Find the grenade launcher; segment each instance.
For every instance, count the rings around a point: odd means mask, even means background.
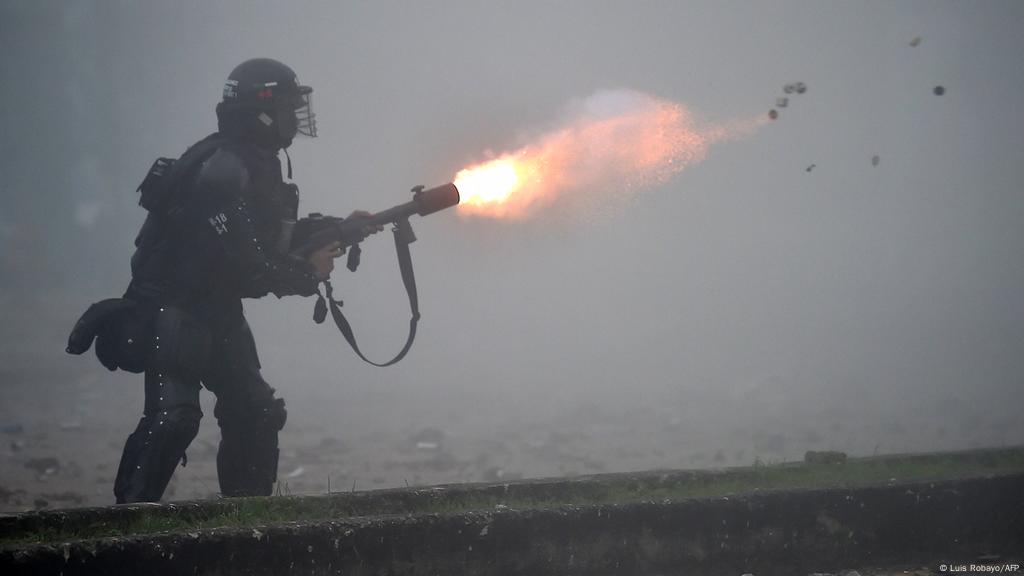
[[[389,361],[382,363],[371,361],[360,351],[351,327],[341,310],[342,302],[333,298],[333,289],[329,280],[325,281],[326,297],[318,292],[318,299],[314,311],[314,319],[318,324],[323,322],[329,309],[335,324],[358,356],[365,361],[376,366],[389,366],[401,360],[409,350],[415,337],[417,324],[420,317],[417,292],[408,245],[416,240],[408,218],[414,214],[424,216],[457,205],[461,199],[455,184],[450,183],[427,190],[422,186],[413,187],[413,200],[366,217],[344,219],[314,213],[293,223],[287,252],[303,257],[335,241],[348,249],[347,268],[354,272],[359,264],[360,252],[359,244],[376,226],[392,223],[400,271],[409,299],[412,314],[407,340],[401,351]]]
[[[303,257],[337,240],[344,248],[349,249],[347,267],[353,271],[358,267],[360,254],[359,243],[367,237],[366,230],[389,223],[393,224],[396,241],[406,244],[413,243],[416,239],[408,218],[415,214],[423,216],[457,205],[460,200],[459,193],[454,184],[449,183],[430,189],[420,186],[413,187],[413,200],[373,214],[369,217],[346,219],[314,213],[295,222],[291,235],[288,252]]]

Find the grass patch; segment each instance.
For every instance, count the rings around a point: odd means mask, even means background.
[[[851,459],[840,463],[801,463],[763,464],[715,471],[702,471],[603,475],[579,480],[529,481],[504,485],[449,486],[441,490],[417,489],[314,496],[285,496],[227,499],[200,506],[147,506],[132,510],[110,509],[110,514],[70,510],[26,515],[4,525],[0,534],[0,546],[10,548],[110,537],[121,537],[163,533],[187,533],[216,528],[248,528],[278,523],[311,521],[386,514],[457,513],[472,511],[492,511],[503,506],[513,510],[542,509],[579,505],[674,501],[696,498],[755,493],[763,491],[862,487],[906,482],[947,480],[980,476],[1024,473],[1024,447],[972,452]]]

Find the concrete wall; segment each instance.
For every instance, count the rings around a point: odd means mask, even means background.
[[[393,515],[238,530],[221,529],[190,534],[119,538],[0,552],[0,567],[5,574],[85,574],[146,573],[155,575],[300,574],[397,575],[443,574],[562,575],[725,574],[790,575],[862,565],[915,562],[928,564],[993,554],[1011,555],[1024,549],[1024,475],[854,489],[792,491],[669,502],[610,505],[572,506],[549,510],[501,510],[443,515]]]

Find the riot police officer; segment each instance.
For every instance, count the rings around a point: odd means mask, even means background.
[[[300,84],[293,69],[273,59],[253,59],[242,63],[229,74],[217,109],[219,130],[193,146],[177,161],[157,162],[141,186],[141,204],[150,212],[136,240],[137,249],[131,260],[132,280],[124,298],[145,310],[153,326],[144,355],[145,403],[143,417],[125,444],[114,487],[117,502],[159,501],[174,471],[197,432],[202,414],[198,400],[201,384],[216,394],[215,416],[222,431],[217,464],[221,493],[226,496],[270,495],[278,467],[278,434],[287,420],[284,402],[262,377],[253,338],[242,311],[241,298],[316,294],[318,283],[328,277],[342,249],[334,243],[303,259],[288,254],[290,225],[297,220],[298,188],[283,181],[279,152],[288,148],[296,135],[316,136],[315,117],[311,108],[311,87]]]

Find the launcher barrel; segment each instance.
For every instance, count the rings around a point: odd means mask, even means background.
[[[290,242],[290,253],[304,257],[316,250],[336,241],[347,247],[357,244],[367,237],[363,230],[390,223],[408,228],[407,218],[415,214],[426,216],[458,204],[460,200],[459,191],[453,183],[449,183],[426,190],[421,187],[415,188],[413,200],[376,213],[368,217],[345,219],[317,214],[313,214],[296,222]]]

